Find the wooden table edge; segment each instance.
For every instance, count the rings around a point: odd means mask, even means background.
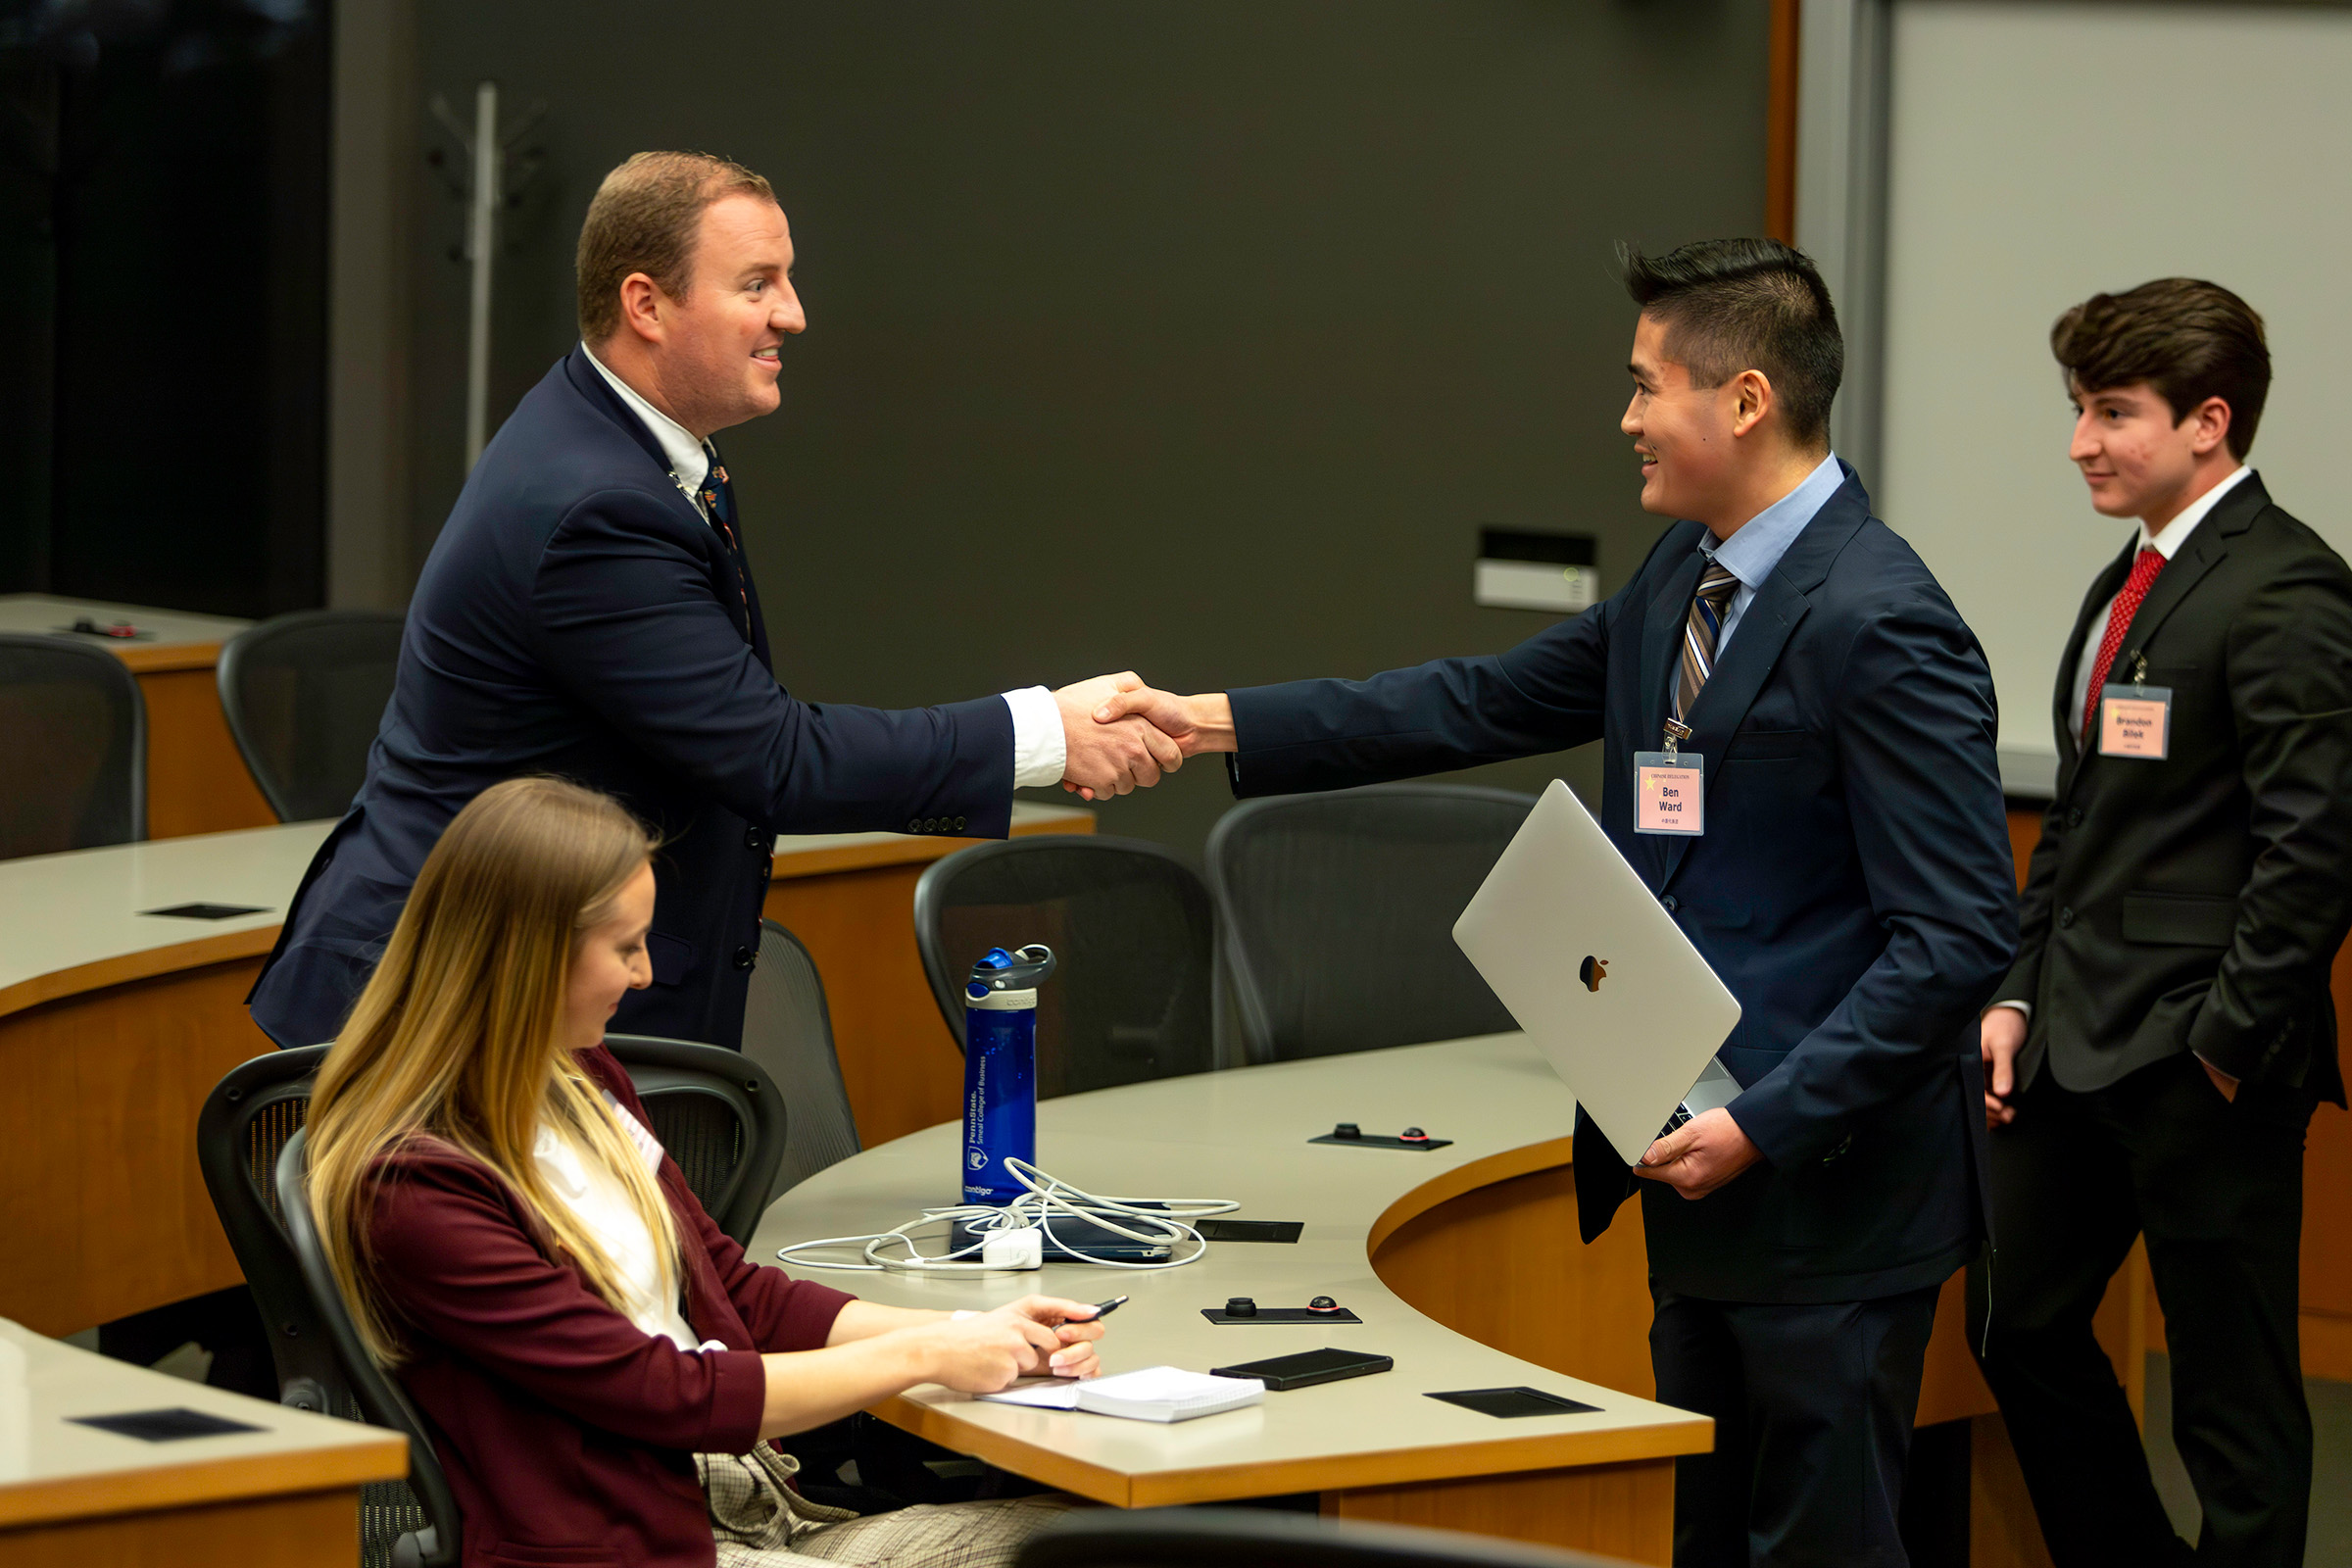
[[[172,1464],[167,1460],[154,1469],[97,1472],[83,1475],[0,1484],[0,1531],[98,1516],[143,1513],[197,1504],[352,1489],[370,1482],[404,1479],[408,1473],[407,1440],[402,1434],[353,1424],[353,1439],[329,1448],[244,1454]]]
[[[268,954],[277,941],[279,924],[221,932],[182,942],[117,955],[35,976],[0,990],[0,1016],[128,982],[152,978]]]
[[[1446,1201],[1499,1182],[1572,1165],[1572,1136],[1533,1143],[1480,1157],[1442,1173],[1398,1197],[1375,1220],[1366,1239],[1367,1256],[1375,1253],[1398,1229]]]
[[[215,641],[155,646],[141,646],[133,644],[115,644],[109,649],[134,674],[156,673],[191,669],[209,669],[217,667],[221,642]]]
[[[778,852],[771,858],[771,882],[875,867],[929,862],[993,840],[959,836],[897,835],[885,842]],[[1008,836],[1020,837],[1093,833],[1091,812],[1086,817],[1012,825]]]
[[[1711,1451],[1714,1439],[1712,1419],[1696,1416],[1590,1433],[1558,1432],[1416,1447],[1143,1473],[1114,1471],[954,1417],[942,1408],[901,1396],[876,1402],[871,1413],[918,1436],[1090,1499],[1120,1507],[1158,1506],[1315,1491],[1330,1491],[1618,1464]]]
[[[0,1017],[109,987],[269,954],[276,943],[280,925],[270,924],[205,936],[109,956],[36,975],[0,990]],[[900,836],[892,842],[790,851],[773,858],[770,877],[779,881],[877,866],[931,861],[987,839]],[[1067,821],[1049,821],[1013,827],[1014,836],[1092,831],[1091,812]],[[147,650],[160,656],[176,650]]]

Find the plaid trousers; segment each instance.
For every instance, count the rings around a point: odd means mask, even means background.
[[[1077,1503],[1075,1498],[1056,1494],[947,1505],[919,1505],[868,1517],[808,1501],[790,1487],[799,1462],[762,1442],[746,1454],[698,1454],[695,1461],[709,1502],[718,1568],[784,1568],[820,1561],[857,1568],[1010,1568],[1023,1543]]]

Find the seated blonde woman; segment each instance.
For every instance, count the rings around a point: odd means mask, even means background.
[[[656,897],[647,832],[611,799],[548,778],[496,785],[456,817],[426,860],[382,960],[318,1074],[310,1113],[310,1191],[323,1244],[363,1338],[425,1414],[462,1513],[467,1568],[601,1565],[757,1568],[809,1558],[865,1564],[1003,1564],[1070,1499],[1027,1497],[858,1517],[807,1503],[788,1485],[797,1466],[767,1441],[819,1426],[920,1382],[990,1393],[1028,1373],[1093,1376],[1100,1327],[1089,1304],[1033,1296],[988,1313],[950,1314],[880,1306],[752,1262],[708,1217],[648,1129],[629,1078],[601,1042],[623,993],[650,983],[645,942]]]

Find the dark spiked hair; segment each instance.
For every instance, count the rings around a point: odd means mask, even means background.
[[[1699,387],[1716,387],[1751,368],[1771,383],[1788,437],[1802,447],[1826,445],[1830,411],[1842,376],[1842,339],[1829,292],[1810,257],[1779,241],[1757,237],[1694,242],[1651,258],[1631,245],[1620,247],[1623,281],[1634,302],[1665,327],[1667,351]]]
[[[2266,402],[2272,371],[2263,318],[2237,295],[2214,283],[2180,276],[2150,281],[2120,294],[2099,294],[2064,313],[2053,325],[2050,344],[2073,392],[2085,395],[2145,382],[2165,398],[2178,424],[2208,398],[2220,397],[2231,410],[2226,442],[2231,455],[2242,461],[2250,449]]]

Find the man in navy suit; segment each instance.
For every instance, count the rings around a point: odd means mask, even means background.
[[[1062,782],[1091,799],[1150,784],[1182,758],[1140,719],[1109,730],[1085,715],[1133,675],[903,711],[798,702],[778,685],[727,474],[710,434],[778,408],[781,344],[804,329],[789,227],[766,179],[726,161],[696,154],[644,153],[612,172],[590,206],[577,252],[581,343],[525,397],[482,454],[426,564],[411,607],[395,683],[359,795],[314,861],[250,1000],[257,1022],[284,1047],[332,1039],[382,950],[419,865],[449,820],[483,788],[517,774],[554,773],[615,795],[662,837],[650,953],[655,984],[624,1001],[616,1030],[737,1045],[774,834],[870,830],[1003,837],[1014,788]]]
[[[1716,1450],[1678,1467],[1677,1564],[1903,1564],[1896,1512],[1937,1290],[1983,1242],[1981,1079],[1973,1025],[2010,960],[2017,934],[2014,877],[1996,767],[1994,692],[1978,643],[1919,558],[1871,512],[1860,479],[1828,451],[1827,415],[1842,369],[1841,341],[1828,293],[1808,258],[1777,242],[1736,239],[1627,260],[1627,285],[1640,306],[1625,428],[1642,460],[1643,509],[1674,518],[1636,575],[1607,602],[1499,656],[1444,660],[1356,681],[1317,680],[1187,698],[1141,690],[1110,699],[1097,716],[1149,715],[1190,753],[1225,751],[1238,795],[1359,786],[1602,741],[1604,829],[1742,1004],[1742,1021],[1719,1053],[1744,1093],[1653,1144],[1633,1176],[1580,1112],[1574,1153],[1583,1231],[1592,1240],[1634,1187],[1642,1187],[1656,1312],[1651,1340],[1660,1399],[1715,1418]],[[1667,753],[1703,772],[1703,834],[1652,834],[1637,823],[1639,754]]]

